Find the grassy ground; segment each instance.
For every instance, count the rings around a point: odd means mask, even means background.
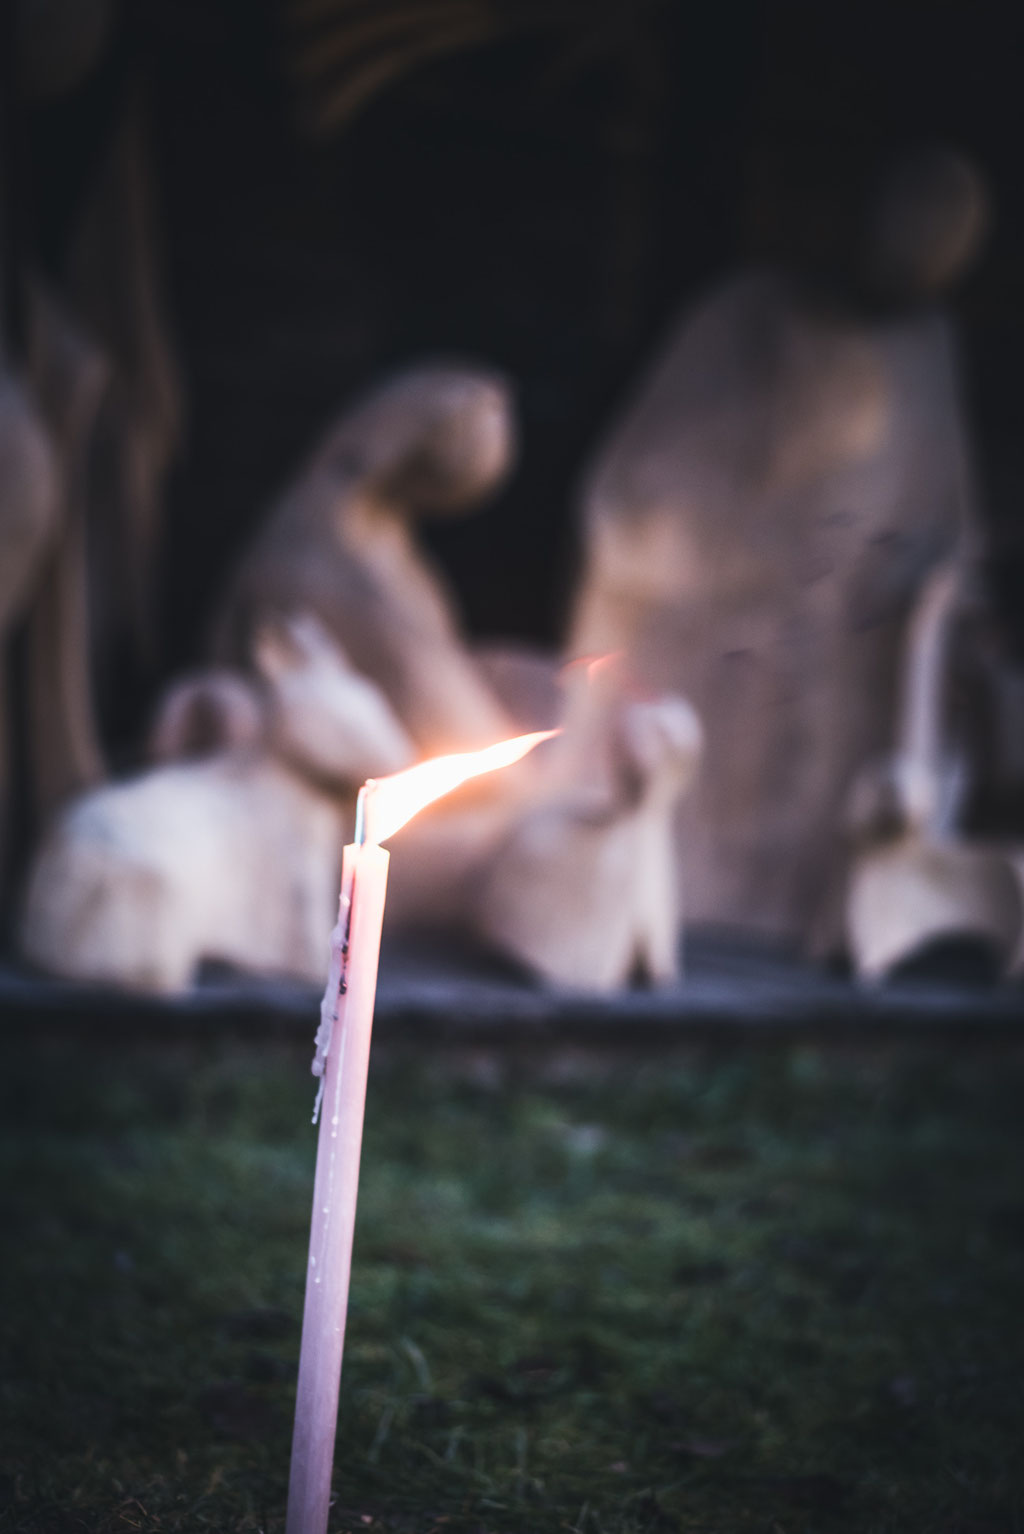
[[[992,1534],[1024,1531],[1024,1209],[1022,1057],[917,1051],[851,1058],[798,1050],[542,1070],[452,1067],[424,1052],[423,1060],[377,1062],[371,1086],[331,1530],[607,1534],[647,1531]],[[0,1162],[5,1204],[0,1529],[26,1531],[282,1530],[314,1144],[307,1052],[271,1045],[110,1046],[41,1041],[5,1051]]]

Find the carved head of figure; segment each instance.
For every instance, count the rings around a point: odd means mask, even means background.
[[[983,244],[991,221],[988,190],[980,171],[964,154],[944,147],[929,147],[905,153],[892,163],[879,183],[869,213],[864,252],[865,275],[874,291],[883,298],[899,301],[931,299],[943,293],[972,264]]]
[[[941,807],[941,784],[938,774],[919,763],[896,754],[868,764],[856,775],[849,793],[845,810],[845,826],[852,843],[859,847],[884,844],[901,838],[926,834],[937,820]]]
[[[402,509],[416,512],[453,513],[468,508],[494,489],[510,470],[516,452],[516,433],[511,392],[505,380],[491,371],[435,362],[403,372],[371,394],[359,408],[345,418],[326,446],[328,457]]]
[[[669,802],[683,795],[697,777],[704,748],[704,733],[696,712],[684,697],[664,694],[658,698],[629,703],[623,718],[624,744],[645,787],[647,797]]]
[[[165,762],[232,752],[266,751],[329,791],[358,788],[368,777],[388,774],[410,765],[416,756],[411,742],[379,687],[354,669],[335,640],[311,613],[269,617],[258,627],[253,646],[258,679],[225,669],[209,669],[178,680],[161,701],[148,741],[150,759]]]
[[[416,759],[413,745],[380,688],[352,667],[338,643],[310,613],[266,620],[255,635],[254,660],[268,688],[268,735],[274,751],[300,771],[327,786],[358,787],[369,777],[387,774],[410,765]]]

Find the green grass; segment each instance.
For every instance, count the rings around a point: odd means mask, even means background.
[[[898,1051],[852,1056],[797,1050],[537,1068],[455,1065],[425,1046],[421,1059],[378,1060],[371,1081],[331,1530],[602,1534],[854,1531],[858,1534],[1021,1534],[1024,1529],[1024,1064],[1019,1055]],[[5,1052],[0,1170],[4,1191],[0,1529],[49,1534],[77,1531],[282,1530],[314,1147],[308,1050],[215,1041],[189,1046],[31,1041]]]

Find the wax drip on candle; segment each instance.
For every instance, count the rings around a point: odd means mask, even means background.
[[[314,1039],[315,1051],[310,1071],[319,1081],[312,1114],[313,1126],[318,1123],[325,1085],[326,1064],[340,1010],[340,1002],[347,989],[347,967],[349,931],[351,919],[351,886],[343,888],[340,895],[338,920],[330,935],[330,960],[325,990],[321,1000],[319,1022]]]
[[[310,1072],[319,1080],[311,1122],[317,1125],[324,1092],[326,1062],[339,1014],[341,997],[346,993],[354,875],[352,881],[340,891],[338,920],[330,936],[331,960],[324,994],[321,1003],[319,1024],[314,1040],[315,1050]],[[367,789],[365,785],[359,790],[356,808],[354,842],[362,846],[366,840],[366,803]]]

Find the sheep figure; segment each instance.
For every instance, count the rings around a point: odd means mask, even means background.
[[[399,770],[413,760],[413,747],[382,693],[350,665],[343,651],[315,618],[306,614],[264,624],[252,637],[258,681],[216,671],[183,680],[166,698],[154,732],[155,750],[164,760],[135,777],[85,793],[67,806],[50,827],[31,868],[21,923],[21,952],[44,970],[76,980],[113,983],[152,992],[175,993],[189,987],[202,960],[217,959],[257,974],[284,974],[315,982],[321,981],[337,894],[342,847],[351,828],[354,791],[367,777]],[[192,749],[208,754],[174,759]]]
[[[683,921],[681,875],[676,862],[675,825],[678,804],[697,777],[704,737],[697,715],[683,698],[671,695],[639,700],[622,694],[612,666],[570,690],[564,732],[552,745],[542,794],[513,819],[487,863],[468,884],[467,919],[473,930],[547,980],[591,991],[606,991],[637,978],[659,985],[677,980]]]

